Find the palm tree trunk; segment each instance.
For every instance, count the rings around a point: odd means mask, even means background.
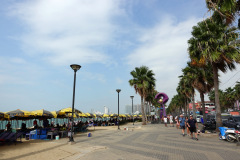
[[[215,63],[213,63],[213,72],[214,82],[215,98],[215,102],[216,118],[216,128],[217,132],[219,129],[217,128],[222,126],[222,124],[221,111],[219,97],[219,91],[218,76],[218,71],[217,67]]]
[[[205,106],[204,95],[202,91],[200,94],[201,102],[202,106],[203,118],[204,123],[206,123],[206,119]]]
[[[187,107],[186,102],[185,100],[184,112],[185,117],[187,114]]]
[[[149,116],[149,121],[152,121],[151,110],[151,108],[150,101],[148,105],[149,105],[149,112],[150,118]]]
[[[195,98],[194,93],[192,97],[193,105],[193,118],[196,119],[196,111]]]
[[[141,96],[141,104],[142,118],[142,125],[146,125],[146,121],[145,116],[144,107],[143,96]]]

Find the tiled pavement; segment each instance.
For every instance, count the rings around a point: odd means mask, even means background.
[[[79,159],[86,160],[99,160],[97,159],[106,160],[155,160],[159,159],[168,160],[231,160],[236,160],[240,159],[240,146],[236,146],[236,144],[220,140],[215,136],[200,136],[198,141],[190,139],[188,136],[182,137],[180,128],[178,131],[175,127],[165,127],[161,124],[149,124],[143,127],[139,122],[133,127],[131,123],[127,126],[121,126],[121,130],[117,130],[117,126],[111,129],[103,127],[96,128],[96,131],[91,131],[93,137],[87,137],[87,133],[82,133],[74,136],[75,144],[71,145],[67,143],[67,139],[55,140],[47,142],[37,142],[33,141],[29,144],[32,148],[23,148],[21,153],[13,156],[10,151],[6,151],[2,155],[0,151],[0,159],[1,159],[1,155],[7,157],[2,159],[45,159],[49,160],[53,159],[70,160],[75,160]],[[44,145],[44,149],[39,150],[37,145]],[[124,130],[123,127],[128,127],[128,130]],[[50,153],[52,154],[45,154]]]
[[[180,135],[181,131],[180,129],[178,130],[174,127],[169,127],[167,128],[160,124],[148,125],[144,126],[140,129],[132,129],[129,125],[129,130],[123,130],[119,131],[115,130],[109,131],[101,131],[95,136],[86,138],[88,145],[99,146],[99,148],[81,157],[81,159],[87,160],[98,159],[102,158],[107,160],[111,160],[116,159],[116,160],[135,159],[164,159],[179,160],[183,159],[188,160],[223,160],[221,159],[231,160],[229,159],[235,160],[240,159],[240,147],[237,147],[235,143],[230,143],[219,139],[215,136],[211,137],[200,136],[198,141],[190,139],[190,137]],[[76,138],[76,145],[83,143],[87,143],[81,138]]]

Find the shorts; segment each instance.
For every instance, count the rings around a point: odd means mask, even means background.
[[[191,133],[195,132],[196,134],[196,127],[189,127],[189,129]]]
[[[181,126],[180,125],[181,129],[185,129],[185,126]]]

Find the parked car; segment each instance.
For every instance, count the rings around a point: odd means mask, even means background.
[[[227,113],[223,113],[221,114],[222,122],[223,126],[226,126],[226,122],[227,122],[229,117],[231,117],[231,114]]]
[[[197,115],[196,120],[198,123],[201,123],[201,118],[204,116],[200,115]]]
[[[239,130],[240,128],[240,116],[230,116],[227,121],[226,123],[225,121],[225,126],[229,128],[234,128]]]

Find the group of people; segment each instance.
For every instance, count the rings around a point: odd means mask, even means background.
[[[197,132],[198,126],[197,122],[193,117],[191,114],[189,120],[188,117],[184,117],[181,113],[179,120],[178,119],[180,126],[180,127],[182,130],[182,135],[185,136],[185,129],[187,129],[187,134],[188,136],[190,132],[192,140],[193,138],[193,132],[195,136],[195,140],[198,140],[197,136]]]
[[[176,124],[177,129],[179,129],[179,126],[182,130],[182,135],[185,136],[185,128],[187,131],[187,135],[190,136],[191,134],[191,138],[194,139],[193,136],[193,132],[195,136],[195,140],[198,140],[197,135],[198,135],[197,131],[198,127],[197,121],[194,119],[192,115],[191,114],[189,120],[187,116],[185,118],[182,113],[178,119],[177,115],[175,118]],[[165,127],[167,127],[167,124],[169,118],[170,126],[170,127],[174,127],[173,121],[173,117],[171,114],[168,118],[167,116],[163,117],[163,122],[164,120]]]

